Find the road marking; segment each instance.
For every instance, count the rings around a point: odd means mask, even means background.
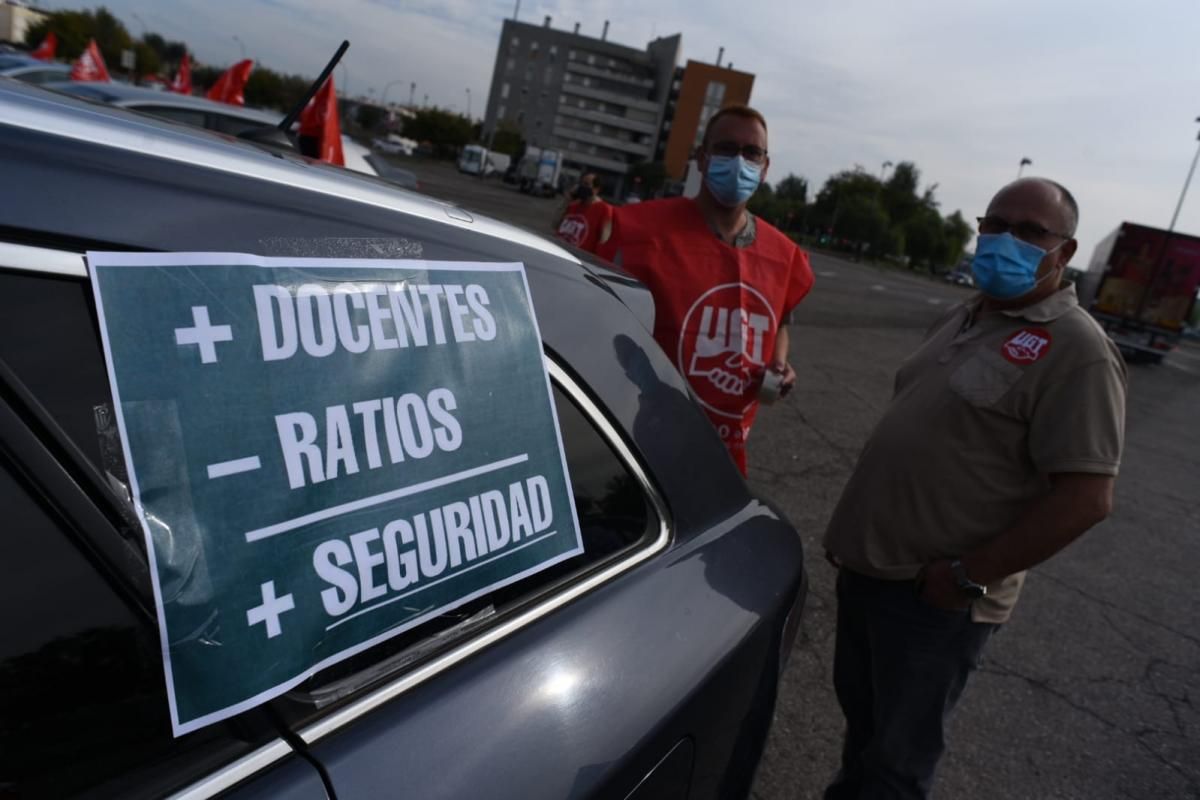
[[[207,465],[208,478],[213,479],[255,470],[261,469],[261,462],[258,456],[244,458]]]
[[[875,291],[887,291],[888,287],[882,284],[876,284],[869,287]]]
[[[933,305],[941,305],[944,301],[939,298],[927,298],[926,303]]]
[[[838,273],[835,271],[825,270],[823,271],[819,271],[817,274],[822,277],[837,277]]]

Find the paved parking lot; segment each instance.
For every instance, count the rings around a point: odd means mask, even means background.
[[[1193,583],[1200,557],[1200,347],[1192,342],[1159,367],[1131,367],[1126,453],[1113,516],[1057,558],[1032,572],[1014,617],[989,646],[985,666],[972,683],[951,726],[949,747],[935,796],[943,798],[1200,798],[1200,594]],[[820,556],[819,539],[862,444],[889,397],[894,371],[939,312],[966,295],[959,287],[816,255],[817,288],[800,309],[792,336],[799,388],[786,402],[763,412],[750,441],[751,483],[781,504],[805,537],[812,586],[802,632],[785,676],[774,728],[754,793],[759,800],[817,798],[835,769],[842,723],[832,692],[833,574]],[[405,160],[429,193],[536,230],[547,231],[559,202],[528,198],[502,183],[459,176],[452,165]]]

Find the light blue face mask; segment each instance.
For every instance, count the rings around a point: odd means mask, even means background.
[[[748,201],[760,184],[761,178],[761,166],[748,162],[741,156],[714,156],[710,157],[707,169],[704,176],[705,183],[718,202],[727,207],[735,207]]]
[[[1058,250],[1065,242],[1048,251],[1016,238],[1010,233],[997,234],[980,234],[977,241],[976,252],[972,264],[972,271],[976,285],[985,295],[1002,300],[1015,299],[1032,291],[1039,283],[1055,273],[1049,273],[1040,280],[1036,278],[1038,268],[1045,256]]]

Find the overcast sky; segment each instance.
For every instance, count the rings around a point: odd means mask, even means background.
[[[549,14],[555,27],[599,35],[605,19],[610,20],[609,40],[640,48],[655,36],[682,33],[682,58],[713,62],[721,45],[734,66],[757,75],[751,99],[770,122],[771,181],[793,172],[808,179],[813,193],[832,172],[858,165],[877,174],[884,161],[914,160],[947,214],[958,208],[973,223],[997,188],[1015,177],[1022,156],[1034,161],[1025,174],[1050,176],[1070,187],[1081,204],[1080,251],[1074,263],[1087,262],[1096,242],[1123,219],[1166,228],[1196,149],[1200,98],[1200,6],[1195,0],[1005,0],[825,0],[719,3],[708,0],[523,0],[519,19],[538,24]],[[474,116],[482,115],[502,21],[514,13],[515,3],[463,0],[105,0],[136,36],[145,28],[188,43],[201,61],[224,65],[240,58],[238,35],[249,56],[276,70],[315,76],[343,37],[352,43],[337,81],[354,96],[397,80],[388,97],[407,99],[409,81],[417,82],[417,99],[464,111],[469,87]],[[1200,235],[1200,187],[1195,186],[1176,227]],[[39,0],[43,9],[89,7],[69,0]]]

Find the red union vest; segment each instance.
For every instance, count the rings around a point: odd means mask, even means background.
[[[743,249],[721,241],[712,233],[693,199],[675,198],[620,207],[614,211],[613,236],[600,249],[600,255],[616,261],[649,288],[656,304],[655,337],[691,387],[742,472],[746,472],[745,443],[758,407],[757,395],[765,369],[772,359],[777,331],[789,313],[811,289],[814,280],[807,255],[778,230],[758,218],[755,242]]]
[[[574,201],[568,206],[556,233],[557,236],[570,244],[590,252],[596,252],[599,237],[605,224],[613,216],[613,207],[599,198],[586,205],[579,201]]]

